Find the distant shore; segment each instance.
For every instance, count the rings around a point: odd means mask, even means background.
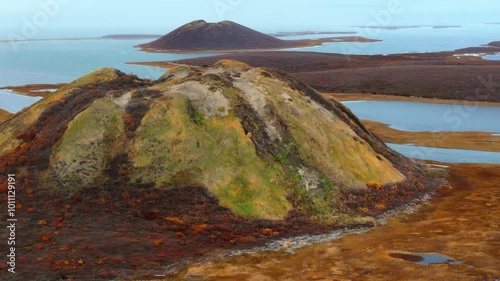
[[[312,31],[304,31],[302,32],[280,32],[268,34],[269,35],[275,37],[287,37],[296,36],[315,35],[340,35],[355,34],[358,32],[354,31],[333,31],[329,32],[327,31],[319,32],[321,31],[316,32]]]
[[[67,84],[65,83],[60,83],[58,84],[31,84],[20,86],[12,86],[0,87],[0,90],[10,90],[16,93],[21,94],[28,96],[35,97],[45,97],[53,92],[53,90],[57,90]]]
[[[374,29],[393,30],[405,29],[424,28],[442,29],[451,28],[462,28],[462,26],[454,25],[422,25],[424,26],[418,25],[412,25],[404,26],[406,25],[396,26],[385,26],[375,25],[373,26],[355,26],[358,28],[369,28]]]
[[[220,60],[225,59],[240,61],[252,66],[274,68],[290,74],[306,84],[321,92],[350,93],[363,93],[382,94],[456,100],[500,102],[500,88],[489,86],[490,80],[495,82],[500,80],[500,61],[487,60],[474,56],[468,56],[456,51],[425,53],[413,53],[382,55],[352,55],[297,51],[282,51],[243,51],[226,54],[173,61],[147,62],[129,62],[133,64],[169,68],[173,65],[184,64],[197,67],[209,66]]]
[[[399,96],[395,95],[379,94],[353,93],[321,93],[326,98],[333,98],[339,101],[358,101],[362,100],[371,101],[396,101],[419,102],[429,103],[446,104],[457,104],[475,106],[495,106],[500,107],[500,102],[478,101],[457,100],[449,99],[425,98],[417,97]]]
[[[74,41],[97,40],[129,40],[150,39],[154,39],[160,37],[160,35],[138,34],[110,34],[112,35],[107,35],[99,37],[86,37],[64,38],[52,38],[30,39],[25,39],[20,40],[18,39],[12,40],[0,39],[0,43],[12,43],[27,42],[50,41]]]

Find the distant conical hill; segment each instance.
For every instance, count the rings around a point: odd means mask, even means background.
[[[426,175],[424,166],[394,152],[367,130],[351,112],[340,104],[326,101],[314,90],[284,73],[272,69],[256,68],[234,61],[221,61],[206,69],[196,69],[186,66],[174,67],[157,81],[143,80],[112,69],[102,69],[78,79],[0,124],[0,175],[11,175],[15,182],[17,231],[22,237],[16,245],[23,263],[13,280],[56,280],[66,276],[77,279],[113,279],[139,271],[146,272],[221,248],[237,249],[260,244],[267,240],[307,233],[320,233],[339,226],[370,225],[372,216],[406,203],[435,186]],[[0,182],[1,194],[6,194],[10,187],[5,179]]]
[[[289,48],[306,45],[304,41],[282,40],[262,33],[231,21],[224,21],[216,23],[208,23],[203,20],[197,20],[182,26],[162,37],[152,42],[139,46],[146,49],[178,51],[204,51],[211,50],[215,51],[230,50],[261,49],[270,49]]]

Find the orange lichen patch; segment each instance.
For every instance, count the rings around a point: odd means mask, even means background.
[[[184,222],[182,220],[177,217],[165,217],[164,219],[169,222],[176,224],[180,224],[178,225],[184,224]]]
[[[39,220],[38,222],[37,220],[37,225],[43,226],[47,225],[47,221],[45,220]]]
[[[207,224],[196,224],[191,226],[191,230],[193,234],[197,235],[202,233],[205,232],[208,226]]]

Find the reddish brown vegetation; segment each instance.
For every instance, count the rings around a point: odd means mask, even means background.
[[[33,280],[43,275],[49,280],[63,279],[68,277],[89,279],[94,278],[115,278],[133,272],[151,272],[162,269],[166,265],[208,253],[215,248],[224,249],[236,249],[261,244],[270,237],[287,237],[293,235],[308,233],[321,233],[327,229],[318,226],[304,218],[294,217],[279,221],[253,220],[237,216],[228,210],[219,206],[217,200],[204,188],[193,187],[175,188],[164,191],[146,186],[129,186],[118,183],[108,183],[102,187],[91,187],[68,198],[62,198],[48,191],[39,189],[35,190],[30,197],[24,193],[19,196],[18,200],[24,202],[32,211],[28,213],[21,212],[18,232],[23,234],[23,239],[19,241],[18,247],[19,255],[26,259],[19,271],[17,280]],[[28,186],[20,185],[19,190],[26,190]],[[135,200],[141,200],[142,204],[134,204]]]
[[[208,66],[222,59],[231,59],[240,61],[256,67],[271,67],[290,73],[299,80],[322,92],[355,93],[372,93],[447,99],[471,100],[500,101],[498,90],[491,86],[491,81],[500,81],[500,61],[450,59],[454,52],[391,55],[385,56],[377,55],[373,56],[332,54],[305,52],[249,52],[182,60],[176,62],[191,65]]]
[[[344,199],[347,205],[352,208],[357,210],[361,213],[372,215],[377,215],[383,213],[384,211],[394,209],[408,203],[410,199],[418,198],[426,192],[431,192],[435,190],[436,184],[435,182],[429,182],[425,185],[414,179],[412,179],[404,183],[399,184],[396,190],[393,185],[388,185],[380,186],[380,188],[371,188],[367,190],[351,190],[344,193]],[[420,179],[424,180],[426,179],[422,178]]]

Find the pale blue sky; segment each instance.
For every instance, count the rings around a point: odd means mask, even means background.
[[[97,36],[118,33],[143,33],[164,34],[185,23],[197,19],[203,19],[213,22],[223,20],[231,20],[265,32],[280,31],[329,30],[343,30],[339,27],[374,25],[460,25],[499,22],[500,8],[500,0],[352,0],[348,1],[322,0],[183,0],[19,0],[15,1],[3,1],[0,13],[0,39],[5,39],[16,35],[35,38],[69,36]],[[45,9],[41,3],[47,3]]]

